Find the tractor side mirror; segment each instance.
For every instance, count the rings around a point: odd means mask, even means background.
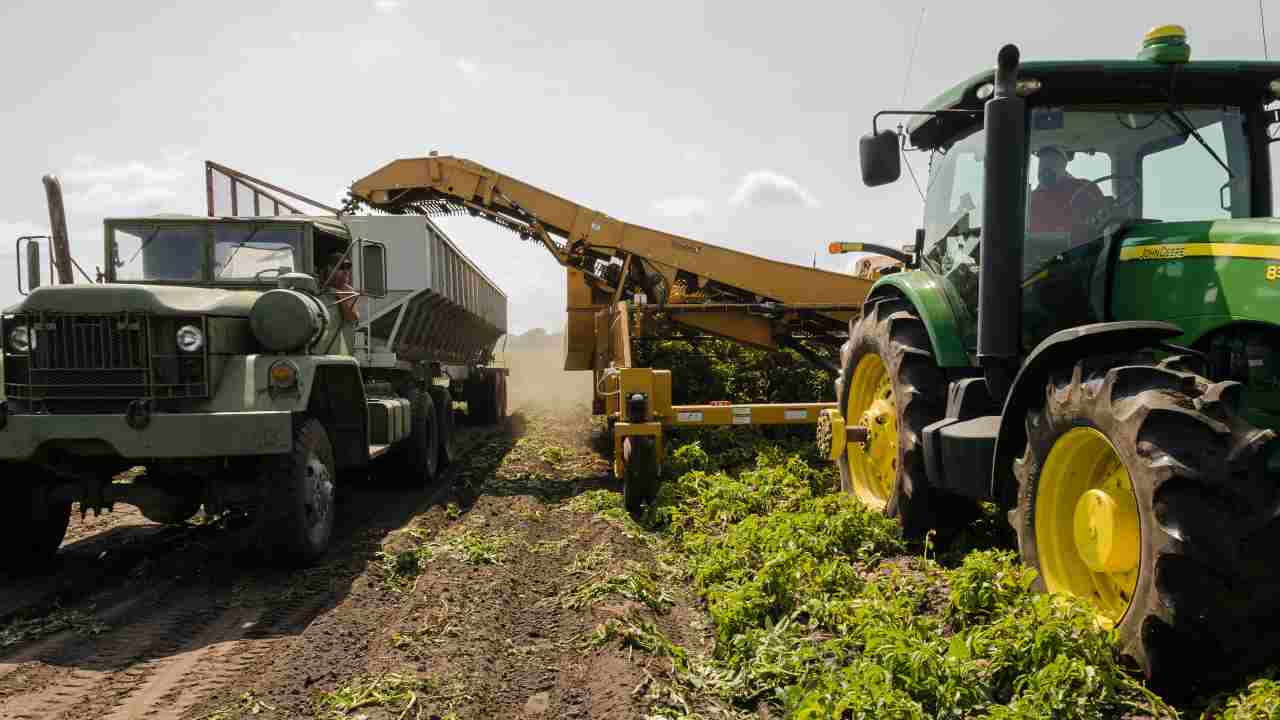
[[[901,163],[899,136],[891,129],[866,134],[859,140],[859,149],[862,180],[868,186],[873,187],[895,182],[900,175]]]

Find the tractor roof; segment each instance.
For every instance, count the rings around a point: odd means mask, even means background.
[[[1275,97],[1270,84],[1280,78],[1280,62],[1214,60],[1167,64],[1141,60],[1105,60],[1101,61],[1030,61],[1019,64],[1018,80],[1036,79],[1041,86],[1027,96],[1028,102],[1038,105],[1073,103],[1167,103],[1171,79],[1177,100],[1184,102],[1220,102],[1241,105]],[[977,74],[937,96],[925,106],[925,110],[966,109],[981,110],[985,99],[979,96],[979,89],[993,81],[993,68]],[[929,148],[949,136],[956,126],[973,122],[944,116],[919,116],[908,123],[907,130],[915,146]]]

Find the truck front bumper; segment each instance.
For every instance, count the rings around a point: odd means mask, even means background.
[[[48,414],[15,414],[0,408],[0,460],[28,460],[47,449],[64,449],[74,454],[95,455],[112,454],[129,459],[180,459],[248,455],[280,454],[290,451],[292,432],[292,413],[285,411],[261,411],[206,413],[153,413],[137,428],[131,426],[125,414],[54,415]]]

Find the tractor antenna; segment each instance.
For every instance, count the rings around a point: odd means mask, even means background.
[[[904,74],[904,84],[902,94],[901,104],[905,106],[909,83],[914,63],[914,59],[926,12],[926,6],[922,4],[919,16],[908,57]]]
[[[1260,20],[1260,26],[1264,51],[1264,58],[1269,60],[1269,53],[1267,35],[1265,24],[1265,16],[1263,0],[1258,0],[1258,8]]]

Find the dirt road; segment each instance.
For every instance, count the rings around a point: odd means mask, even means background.
[[[343,491],[334,546],[324,562],[303,572],[276,572],[232,551],[224,532],[214,528],[164,529],[127,510],[72,523],[57,575],[6,583],[0,607],[0,718],[62,718],[413,717],[548,717],[615,718],[638,716],[643,708],[648,660],[611,647],[591,648],[589,636],[604,619],[625,613],[648,613],[675,639],[699,646],[699,610],[664,589],[657,599],[610,586],[610,574],[627,567],[644,578],[660,572],[652,539],[628,529],[613,510],[620,490],[608,480],[607,464],[597,450],[603,429],[589,419],[587,408],[543,410],[530,400],[502,430],[472,431],[461,457],[437,486],[409,492],[364,484]],[[624,597],[648,598],[652,608]]]

